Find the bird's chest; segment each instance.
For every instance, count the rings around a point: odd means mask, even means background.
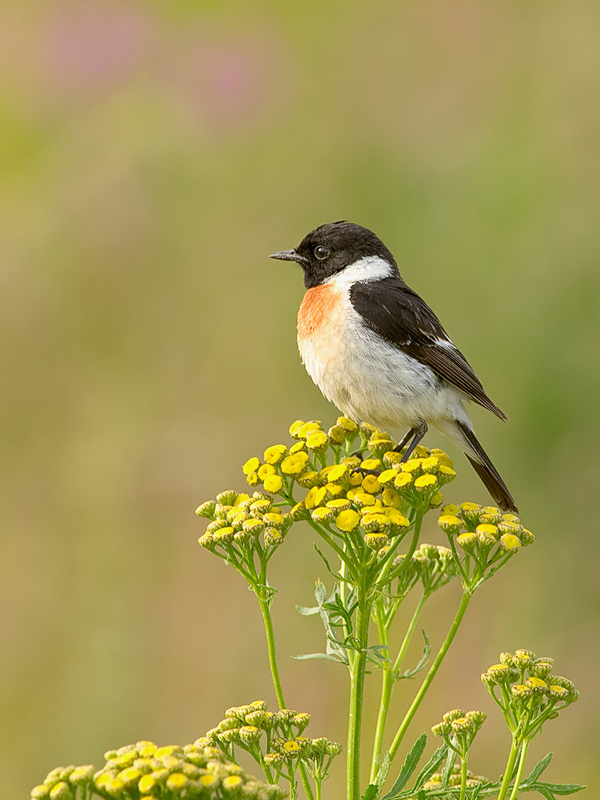
[[[324,376],[334,370],[343,357],[345,324],[348,314],[348,302],[344,292],[334,286],[326,284],[309,289],[305,294],[298,313],[298,344],[300,353],[307,370],[315,382],[322,387]]]

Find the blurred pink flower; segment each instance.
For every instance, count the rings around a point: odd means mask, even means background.
[[[124,2],[116,3],[111,0],[81,0],[58,12],[49,12],[42,44],[43,55],[50,78],[59,89],[77,93],[104,88],[130,74],[138,65],[149,48],[150,36],[150,20],[133,6]]]
[[[170,83],[189,115],[210,128],[228,128],[241,123],[251,124],[269,114],[272,109],[279,107],[289,93],[290,85],[290,65],[281,40],[270,31],[259,30],[236,35],[229,32],[203,32],[190,41],[171,72]]]

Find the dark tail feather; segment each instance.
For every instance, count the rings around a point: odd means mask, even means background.
[[[499,474],[471,429],[465,426],[457,420],[457,423],[477,458],[473,458],[467,452],[465,455],[500,509],[517,514],[518,508],[506,485]]]

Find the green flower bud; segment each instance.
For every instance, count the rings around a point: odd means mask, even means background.
[[[199,516],[204,517],[209,519],[213,516],[216,506],[215,500],[210,500],[203,503],[196,508],[195,513]]]
[[[226,506],[231,506],[236,501],[237,493],[233,490],[226,490],[217,495],[216,499],[219,504]]]
[[[465,502],[460,505],[460,514],[464,520],[477,524],[479,522],[479,518],[482,511],[481,507],[478,504],[470,502]]]
[[[255,518],[250,518],[252,519],[245,520],[242,525],[242,530],[254,537],[257,537],[264,530],[265,526],[265,522],[261,519]]]
[[[528,700],[532,697],[533,692],[528,686],[521,684],[514,684],[511,688],[511,692],[514,699],[519,701],[524,702]]]
[[[387,544],[388,539],[387,534],[380,532],[372,532],[364,534],[364,539],[365,543],[369,549],[375,550],[379,550]]]
[[[529,530],[523,527],[520,533],[520,537],[521,543],[525,546],[534,542],[535,540],[535,535]]]
[[[544,679],[551,673],[554,663],[554,659],[545,657],[536,659],[529,668],[531,675]]]
[[[443,737],[448,737],[451,732],[451,723],[443,721],[438,723],[431,728],[431,732],[436,736]]]
[[[296,477],[296,481],[301,487],[309,489],[314,486],[318,486],[319,482],[319,473],[313,470],[306,470]]]
[[[331,740],[328,740],[326,750],[327,754],[331,756],[335,756],[342,752],[343,748],[341,744]]]
[[[284,762],[284,757],[281,753],[277,752],[268,752],[264,757],[265,763],[276,770],[279,770],[283,766]]]
[[[464,710],[456,708],[447,712],[443,716],[443,721],[447,723],[451,723],[455,720],[461,718],[465,716]]]
[[[382,532],[387,533],[391,526],[391,520],[386,514],[380,513],[368,513],[363,515],[361,523],[363,528],[367,533]]]
[[[466,716],[453,720],[450,724],[453,733],[459,736],[467,734],[475,733],[477,728],[474,722]]]
[[[311,715],[305,712],[302,712],[295,715],[290,721],[293,726],[301,733],[309,724],[311,719]]]
[[[251,725],[242,726],[239,730],[239,736],[242,742],[248,745],[252,744],[259,741],[261,736],[261,732],[259,728],[255,726]],[[260,713],[265,713],[263,712],[257,712]]]
[[[336,446],[340,446],[344,444],[346,440],[346,431],[342,426],[338,425],[333,425],[328,431],[328,437],[332,444]]]
[[[86,785],[92,781],[94,772],[94,768],[93,765],[84,765],[76,768],[72,771],[69,777],[69,780],[72,785],[82,786]]]
[[[34,787],[31,791],[31,800],[47,800],[49,797],[50,789],[47,785],[41,784]]]
[[[475,726],[475,730],[479,730],[486,718],[486,714],[483,712],[478,710],[474,710],[466,713],[466,718],[470,720]]]

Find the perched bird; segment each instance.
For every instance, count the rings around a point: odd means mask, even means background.
[[[431,424],[443,433],[463,451],[497,504],[504,511],[517,512],[517,507],[507,487],[476,437],[463,400],[474,401],[505,421],[507,417],[489,398],[471,366],[450,339],[437,317],[421,297],[404,283],[392,253],[372,231],[353,223],[340,221],[323,225],[308,233],[297,248],[273,253],[270,258],[297,262],[303,268],[306,291],[298,313],[298,344],[302,360],[309,374],[325,396],[352,420],[367,422],[388,431],[404,426],[409,429],[396,448],[399,452],[408,445],[403,460],[408,458]]]

